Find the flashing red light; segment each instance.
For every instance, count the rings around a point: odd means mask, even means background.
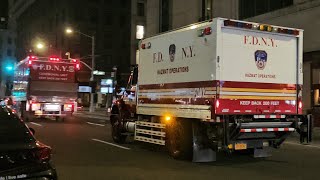
[[[35,56],[28,56],[28,59],[31,60],[36,60],[39,59]]]
[[[211,27],[206,27],[204,30],[204,34],[206,35],[210,35],[212,32],[212,31]]]
[[[60,58],[54,57],[50,57],[49,60],[52,61],[60,61]]]
[[[299,101],[298,108],[301,109],[302,109],[303,106],[302,101]]]
[[[144,49],[146,48],[146,45],[145,44],[141,44],[141,48]]]
[[[30,59],[28,62],[28,65],[32,65],[32,61]]]

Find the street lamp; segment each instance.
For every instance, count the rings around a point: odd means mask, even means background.
[[[71,28],[67,28],[66,31],[66,33],[71,34],[69,33],[73,33],[73,30]]]
[[[93,81],[94,79],[94,75],[93,73],[95,69],[95,54],[94,50],[95,44],[95,39],[94,35],[91,36],[86,34],[79,31],[74,30],[71,28],[66,28],[65,32],[68,34],[70,34],[74,32],[75,32],[86,37],[90,38],[92,42],[92,60],[91,65],[92,63],[91,70],[91,74],[90,81]],[[94,93],[91,92],[90,97],[91,95],[90,100],[90,105],[89,112],[94,112]]]
[[[36,47],[39,49],[43,49],[44,48],[44,44],[40,42],[36,44]]]

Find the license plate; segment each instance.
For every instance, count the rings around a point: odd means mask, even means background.
[[[247,144],[243,143],[238,143],[236,144],[235,145],[235,150],[242,150],[247,149]]]

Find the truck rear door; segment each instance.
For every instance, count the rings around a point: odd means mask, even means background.
[[[254,24],[243,23],[239,28],[237,23],[233,24],[227,24],[221,21],[220,52],[220,57],[219,74],[220,80],[219,107],[216,112],[222,114],[294,114],[301,113],[301,101],[300,88],[302,84],[302,56],[299,55],[302,44],[298,41],[302,41],[302,32],[297,32],[301,35],[293,34],[294,30],[286,30],[291,33],[279,33],[277,27],[267,26],[261,28],[272,28],[270,29],[260,30],[260,26],[256,29],[252,29]]]

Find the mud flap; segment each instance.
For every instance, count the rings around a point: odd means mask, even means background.
[[[209,146],[208,140],[204,134],[202,133],[200,124],[199,123],[194,121],[192,124],[193,140],[193,162],[211,162],[216,161],[216,151],[212,150]]]
[[[269,157],[273,154],[271,154],[272,152],[272,148],[270,147],[264,147],[262,148],[255,148],[254,151],[254,158],[260,158]]]

